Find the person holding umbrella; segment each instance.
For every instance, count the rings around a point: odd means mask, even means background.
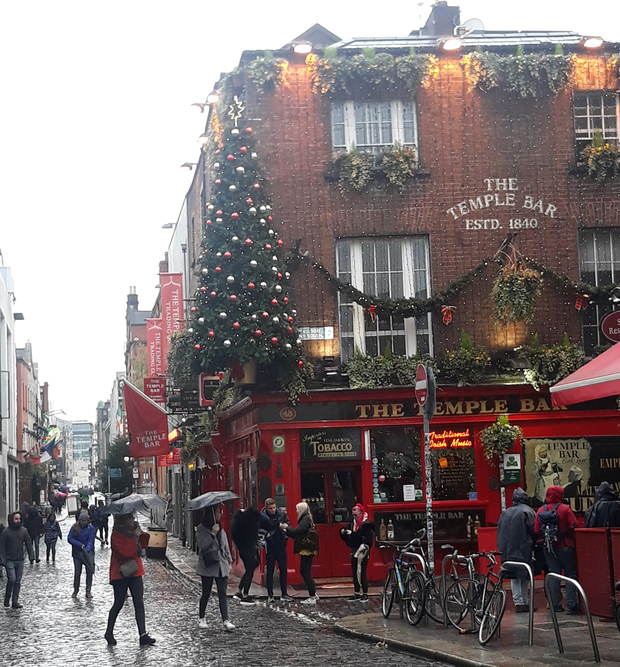
[[[227,632],[232,632],[236,628],[228,618],[227,589],[229,572],[232,559],[227,536],[221,525],[222,505],[208,507],[204,509],[202,520],[196,531],[197,545],[200,552],[196,572],[201,576],[202,586],[202,593],[199,604],[199,627],[204,628],[208,627],[205,615],[206,608],[211,592],[214,579],[217,587],[220,611],[224,628]]]
[[[132,511],[129,506],[124,507],[113,502],[108,508],[115,516],[111,539],[110,582],[114,590],[114,602],[109,613],[107,627],[104,637],[109,645],[118,644],[113,633],[117,617],[124,605],[128,590],[130,591],[135,611],[135,616],[140,636],[139,641],[140,645],[145,646],[154,644],[156,640],[148,635],[146,630],[145,611],[143,597],[143,577],[145,570],[140,554],[142,549],[146,549],[150,538],[149,534],[142,531],[138,523],[133,517]],[[145,501],[137,497],[134,504]]]
[[[85,566],[86,572],[86,597],[91,600],[93,596],[91,590],[95,565],[94,560],[94,545],[96,532],[95,528],[90,522],[88,511],[82,510],[79,515],[75,525],[70,529],[67,540],[72,546],[72,553],[75,571],[74,576],[74,590],[71,598],[76,598],[78,594],[80,586],[82,567]]]

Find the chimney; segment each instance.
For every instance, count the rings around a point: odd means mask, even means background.
[[[448,6],[447,0],[438,0],[432,7],[431,12],[425,24],[420,31],[420,35],[443,37],[454,35],[454,28],[460,24],[460,8],[457,6]]]

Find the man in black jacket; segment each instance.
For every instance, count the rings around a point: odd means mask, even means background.
[[[244,564],[245,571],[239,582],[238,591],[233,595],[233,599],[240,600],[243,606],[256,604],[254,599],[248,595],[252,580],[254,571],[259,563],[259,556],[257,546],[261,513],[254,507],[250,506],[246,509],[236,510],[231,525],[231,536],[234,543]]]
[[[9,608],[12,596],[12,608],[21,610],[22,606],[19,602],[19,595],[24,566],[24,543],[27,547],[31,565],[34,560],[32,541],[28,532],[21,524],[21,515],[18,511],[9,515],[9,525],[0,535],[0,561],[5,567],[7,571],[7,581],[4,600],[4,606]]]
[[[281,524],[288,524],[289,520],[285,511],[277,508],[274,498],[267,498],[265,502],[265,508],[262,510],[260,528],[266,530],[266,584],[268,592],[268,602],[274,602],[273,587],[273,580],[276,561],[277,563],[280,577],[281,601],[288,602],[292,600],[287,593],[287,553],[286,548],[287,538],[285,532],[280,528]]]
[[[595,503],[586,511],[584,523],[584,528],[605,527],[620,527],[620,499],[608,482],[603,481],[598,488],[596,494]]]
[[[27,517],[25,517],[24,526],[27,530],[34,546],[34,551],[37,563],[40,563],[40,539],[44,533],[44,529],[43,520],[38,509],[34,504],[29,508]]]

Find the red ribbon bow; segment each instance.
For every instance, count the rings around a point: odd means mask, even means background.
[[[448,305],[442,305],[441,310],[443,317],[443,321],[446,325],[452,322],[453,313],[456,309],[456,306]]]
[[[377,317],[376,312],[376,305],[372,304],[369,308],[365,309],[364,308],[364,313],[369,314],[373,323],[376,322]]]
[[[590,298],[588,294],[578,294],[576,300],[575,307],[578,311],[587,309],[589,304],[589,300]]]

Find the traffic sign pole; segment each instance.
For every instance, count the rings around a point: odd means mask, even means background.
[[[430,421],[434,415],[436,403],[436,390],[433,369],[420,364],[416,374],[416,398],[423,409],[423,425],[424,447],[426,514],[427,548],[429,566],[434,573],[435,569],[434,560],[434,531],[432,501],[432,464],[430,450]]]

